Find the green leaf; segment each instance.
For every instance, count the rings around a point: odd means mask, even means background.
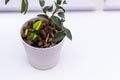
[[[32,41],[36,39],[37,35],[36,33],[31,33],[29,37],[30,40]]]
[[[52,6],[48,6],[44,7],[44,9],[43,10],[45,14],[48,10],[48,12],[52,12],[53,8],[53,4]]]
[[[64,28],[64,32],[69,39],[72,40],[72,35],[69,29],[68,29],[64,27],[62,28]]]
[[[33,24],[33,29],[35,30],[39,30],[41,26],[42,22],[41,20],[38,21]]]
[[[60,6],[55,2],[54,3],[57,9],[59,9]]]
[[[64,12],[59,12],[58,15],[59,16],[62,18],[65,18]]]
[[[57,9],[61,9],[64,13],[65,11],[65,9],[61,6],[60,6],[55,2],[54,2]]]
[[[53,41],[56,42],[58,42],[62,40],[65,36],[65,35],[64,31],[60,31],[59,33],[54,36],[56,37],[53,37]]]
[[[57,0],[57,4],[59,4],[60,5],[62,1],[63,0]]]
[[[45,1],[43,0],[39,0],[39,3],[42,8],[45,4]]]
[[[61,9],[64,13],[65,11],[65,9],[64,8],[60,6],[59,9]]]
[[[48,9],[48,10],[50,13],[53,9],[53,5],[51,5]]]
[[[51,16],[51,20],[59,27],[61,26],[61,22],[59,18],[56,16]]]
[[[45,14],[40,14],[36,16],[42,17],[48,19],[50,18]]]
[[[25,10],[25,2],[26,1],[22,0],[21,8],[21,12],[22,14]]]
[[[26,7],[24,13],[25,15],[28,9],[28,0],[26,0]]]
[[[63,3],[63,4],[67,4],[66,0],[64,0]]]
[[[5,4],[6,4],[11,0],[5,0]]]
[[[25,15],[28,9],[28,0],[22,0],[21,9],[21,13],[25,12],[24,13]]]
[[[28,29],[25,30],[25,35],[29,34],[28,33]]]
[[[61,22],[65,22],[65,19],[63,18],[62,17]]]

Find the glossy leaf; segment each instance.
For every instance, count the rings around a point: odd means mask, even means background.
[[[65,22],[65,19],[63,18],[62,17],[61,22]]]
[[[60,31],[58,34],[57,33],[53,39],[54,42],[58,42],[62,40],[65,36],[65,35],[64,31]]]
[[[5,4],[6,4],[11,0],[5,0]]]
[[[35,30],[39,30],[41,26],[42,22],[41,20],[38,21],[33,24],[33,29]]]
[[[58,15],[59,16],[62,18],[65,18],[64,12],[59,12]]]
[[[67,4],[66,0],[64,0],[63,3],[63,4]]]
[[[59,18],[56,16],[51,16],[51,20],[59,27],[61,26],[61,22]]]
[[[60,5],[62,1],[63,0],[57,0],[57,4],[59,4]]]
[[[42,8],[45,4],[45,1],[43,0],[39,0],[39,3]]]
[[[69,39],[72,40],[72,35],[69,29],[68,29],[64,27],[64,32]]]
[[[26,0],[26,7],[24,13],[25,15],[28,9],[28,0]]]
[[[41,14],[37,15],[37,16],[48,19],[49,17],[45,14]]]
[[[60,6],[59,9],[61,9],[64,13],[65,11],[65,9],[64,8]]]
[[[43,11],[44,11],[45,14],[47,11],[50,12],[53,10],[53,4],[52,6],[48,6],[44,7]]]
[[[29,37],[30,40],[32,41],[36,39],[37,35],[36,33],[31,33]]]
[[[26,1],[22,0],[21,8],[21,12],[22,14],[25,10],[25,2]]]
[[[21,9],[21,13],[25,12],[23,13],[26,14],[28,7],[28,0],[22,0]]]
[[[57,9],[59,9],[60,6],[55,2],[54,3]]]

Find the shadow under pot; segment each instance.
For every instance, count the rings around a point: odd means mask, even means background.
[[[28,57],[29,62],[34,68],[42,70],[46,70],[51,68],[55,66],[58,62],[60,57],[60,54],[62,47],[64,39],[55,45],[51,47],[44,48],[36,47],[30,45],[24,40],[22,36],[21,37],[22,41],[23,44]],[[20,34],[21,35],[22,35],[23,31],[24,28],[28,25],[30,21],[35,22],[36,20],[40,20],[45,21],[46,20],[46,21],[48,20],[39,17],[38,17],[31,19],[25,23],[23,25],[21,29]]]

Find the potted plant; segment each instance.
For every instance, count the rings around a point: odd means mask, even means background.
[[[66,4],[66,0],[62,1],[63,0],[57,0],[50,6],[45,6],[45,1],[43,0],[39,0],[39,3],[42,9],[43,13],[44,14],[38,14],[37,17],[31,19],[24,23],[22,27],[20,32],[21,38],[27,54],[30,64],[34,67],[38,69],[43,69],[41,70],[49,69],[53,67],[57,64],[58,61],[60,56],[60,52],[62,47],[65,36],[66,36],[71,40],[72,40],[72,36],[70,30],[65,27],[64,28],[65,16],[65,9],[61,6],[65,4]],[[28,0],[22,0],[21,9],[21,13],[27,14],[26,13],[28,8],[28,4],[29,4]],[[10,0],[5,0],[6,5],[9,1]],[[49,12],[51,12],[51,15],[46,14]]]

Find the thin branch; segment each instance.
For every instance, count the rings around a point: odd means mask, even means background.
[[[57,8],[56,8],[52,15],[52,16],[59,10]]]

